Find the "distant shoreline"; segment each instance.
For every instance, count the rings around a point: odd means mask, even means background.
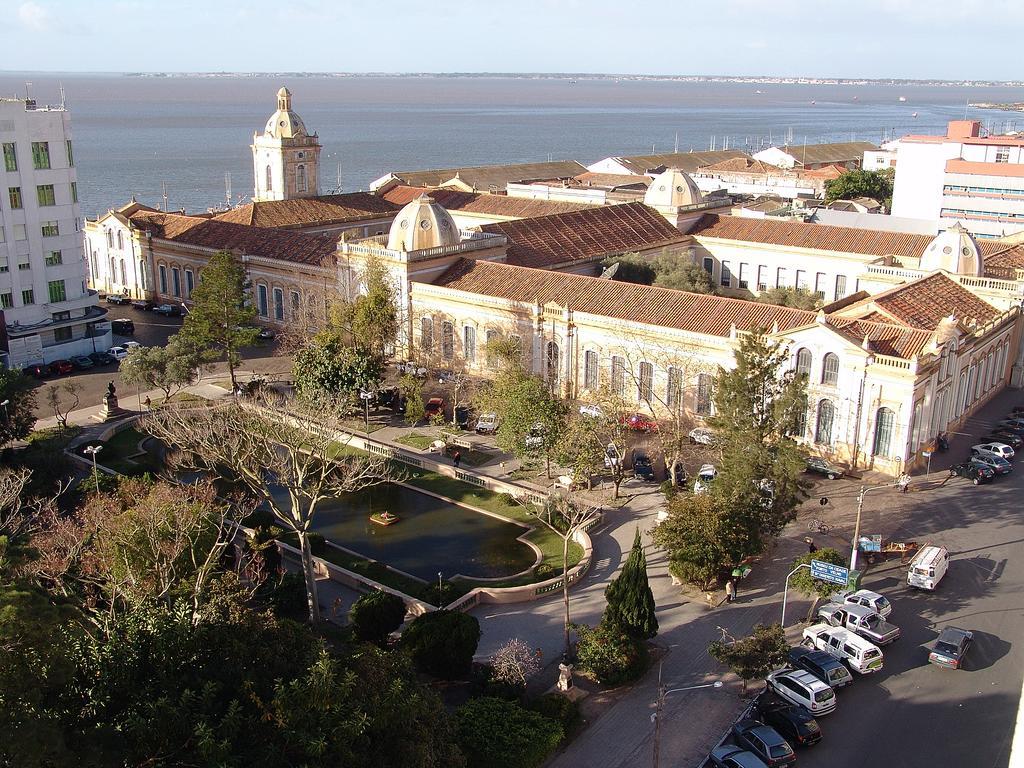
[[[981,102],[977,103],[970,103],[968,106],[972,108],[981,109],[988,109],[1006,111],[1024,112],[1024,103],[1019,102],[1015,103],[996,103]]]

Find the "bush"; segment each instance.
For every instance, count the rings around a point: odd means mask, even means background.
[[[327,551],[326,542],[323,535],[316,533],[307,533],[311,552],[314,556],[323,557]]]
[[[270,605],[275,615],[281,618],[288,618],[300,621],[306,620],[308,613],[308,601],[305,580],[303,575],[298,573],[285,573],[278,579],[270,579],[274,587],[268,596]]]
[[[399,597],[390,593],[378,590],[362,596],[353,605],[349,613],[350,621],[357,638],[381,646],[385,645],[389,634],[401,626],[405,619],[406,609],[404,601]]]
[[[517,506],[517,502],[515,496],[507,492],[503,492],[498,494],[497,498],[499,502],[506,506]]]
[[[417,669],[423,672],[445,679],[454,679],[468,675],[481,635],[478,619],[465,613],[439,610],[418,616],[403,633],[401,641],[402,647],[408,650]]]
[[[563,730],[560,724],[535,711],[524,709],[513,702],[491,697],[482,697],[468,702],[456,712],[458,740],[467,761],[467,768],[537,768],[559,744],[563,736]]]
[[[590,674],[601,684],[613,686],[637,679],[645,669],[647,660],[646,644],[632,638],[619,626],[612,622],[603,622],[594,628],[584,625],[573,625],[578,636],[577,653],[578,664],[581,670]]]
[[[242,519],[241,525],[255,529],[264,528],[269,528],[278,524],[274,514],[271,510],[264,508],[258,508]]]
[[[581,718],[578,703],[572,699],[557,693],[550,693],[527,702],[526,706],[531,710],[537,712],[545,717],[561,724],[565,735],[569,735],[579,725]]]

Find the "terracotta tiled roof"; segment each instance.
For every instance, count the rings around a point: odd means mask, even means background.
[[[435,284],[458,290],[498,297],[522,303],[543,304],[553,302],[580,312],[725,337],[729,335],[733,324],[741,330],[759,327],[771,328],[775,322],[784,330],[814,322],[814,312],[731,298],[678,291],[593,277],[528,268],[493,262],[462,259],[454,264],[436,280]]]
[[[215,220],[267,228],[297,228],[305,226],[320,226],[343,223],[365,219],[373,219],[396,213],[400,207],[385,199],[369,193],[353,193],[289,200],[256,202],[243,205],[215,216]]]
[[[318,265],[337,252],[337,238],[325,235],[310,235],[284,230],[262,228],[196,217],[147,211],[141,211],[131,216],[132,223],[137,227],[148,230],[156,237],[173,242],[215,250],[228,250],[241,252],[250,255],[305,264]]]
[[[652,181],[651,177],[644,175],[637,175],[602,173],[588,171],[578,175],[574,179],[578,186],[586,186],[615,188],[625,186],[648,187]]]
[[[962,322],[973,320],[980,324],[988,323],[1000,315],[1000,311],[941,272],[936,273],[877,295],[868,300],[884,314],[915,328],[934,330],[943,318],[953,314]]]
[[[1018,244],[1007,247],[1006,246],[987,257],[984,262],[985,272],[987,276],[1003,279],[1015,279],[1016,271],[1024,268],[1024,244]]]
[[[654,210],[640,202],[606,206],[589,206],[575,212],[515,221],[493,223],[481,226],[481,231],[504,235],[508,240],[507,263],[521,266],[536,267],[550,267],[566,263],[600,259],[607,255],[646,249],[680,242],[686,238]]]
[[[584,204],[513,197],[481,193],[472,193],[443,188],[429,189],[422,187],[397,186],[382,194],[382,198],[400,207],[426,193],[449,211],[515,218],[531,218],[581,210],[592,206]]]
[[[800,172],[806,178],[835,179],[847,172],[846,167],[829,164],[820,168],[804,170]]]
[[[839,143],[832,143],[808,145],[796,145],[784,146],[780,149],[795,159],[798,164],[844,163],[853,161],[861,162],[865,151],[879,149],[876,145],[869,142],[841,142]]]
[[[478,190],[486,192],[492,186],[503,192],[509,182],[525,182],[541,179],[570,178],[586,170],[581,164],[575,161],[555,161],[549,162],[494,165],[415,171],[396,171],[391,174],[410,186],[436,187],[458,176],[462,182]]]
[[[773,174],[777,175],[792,174],[791,171],[745,156],[740,156],[701,167],[699,172],[741,172],[755,174]]]
[[[702,167],[728,159],[738,157],[747,157],[746,153],[739,150],[718,150],[712,151],[666,153],[638,156],[619,157],[613,158],[636,175],[645,175],[650,171],[657,169],[677,168],[687,173],[692,173]]]
[[[894,255],[898,257],[919,257],[933,240],[931,236],[886,231],[870,230],[788,221],[781,221],[708,214],[701,219],[690,233],[694,236],[781,245],[827,251],[877,256]]]
[[[902,326],[887,322],[870,322],[865,319],[840,318],[833,315],[828,318],[828,324],[852,342],[862,346],[865,335],[868,339],[869,351],[879,354],[909,359],[920,353],[932,338],[932,331]]]

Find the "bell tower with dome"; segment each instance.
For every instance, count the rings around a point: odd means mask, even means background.
[[[301,118],[292,109],[291,92],[283,86],[277,93],[277,109],[268,120],[262,134],[255,133],[251,147],[254,165],[254,202],[314,197],[318,195],[318,165],[321,146],[316,133],[309,134]]]

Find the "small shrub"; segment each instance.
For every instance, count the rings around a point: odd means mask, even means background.
[[[578,665],[582,670],[591,674],[600,684],[614,686],[637,679],[646,667],[647,657],[645,644],[632,638],[617,623],[603,622],[594,628],[583,625],[574,625],[578,638],[577,651]]]
[[[350,610],[349,618],[356,636],[360,639],[381,646],[385,644],[390,633],[398,629],[405,620],[406,608],[404,601],[399,597],[390,593],[378,590],[362,596],[355,602]]]
[[[502,504],[506,506],[516,506],[517,504],[516,498],[510,493],[506,492],[498,493],[498,501]]]
[[[541,562],[535,569],[535,575],[538,580],[546,580],[552,578],[561,573],[560,569],[557,569],[550,564]]]
[[[671,479],[663,481],[659,486],[659,489],[663,495],[665,495],[666,499],[672,499],[678,491],[677,487],[672,483]]]
[[[493,697],[481,697],[470,701],[456,711],[458,740],[467,762],[467,768],[537,768],[559,744],[563,736],[562,725],[537,712],[525,709],[513,702]]]
[[[402,647],[408,650],[417,669],[443,679],[454,679],[466,676],[470,671],[472,660],[477,648],[481,634],[478,620],[473,616],[459,612],[441,610],[419,616],[404,631],[401,641]]]
[[[294,573],[285,573],[278,579],[270,579],[274,587],[267,597],[274,614],[281,618],[288,618],[302,621],[307,616],[308,606],[305,580],[302,574]]]
[[[548,718],[561,724],[566,735],[570,734],[579,724],[581,719],[578,702],[557,693],[550,693],[527,702],[526,707]]]

